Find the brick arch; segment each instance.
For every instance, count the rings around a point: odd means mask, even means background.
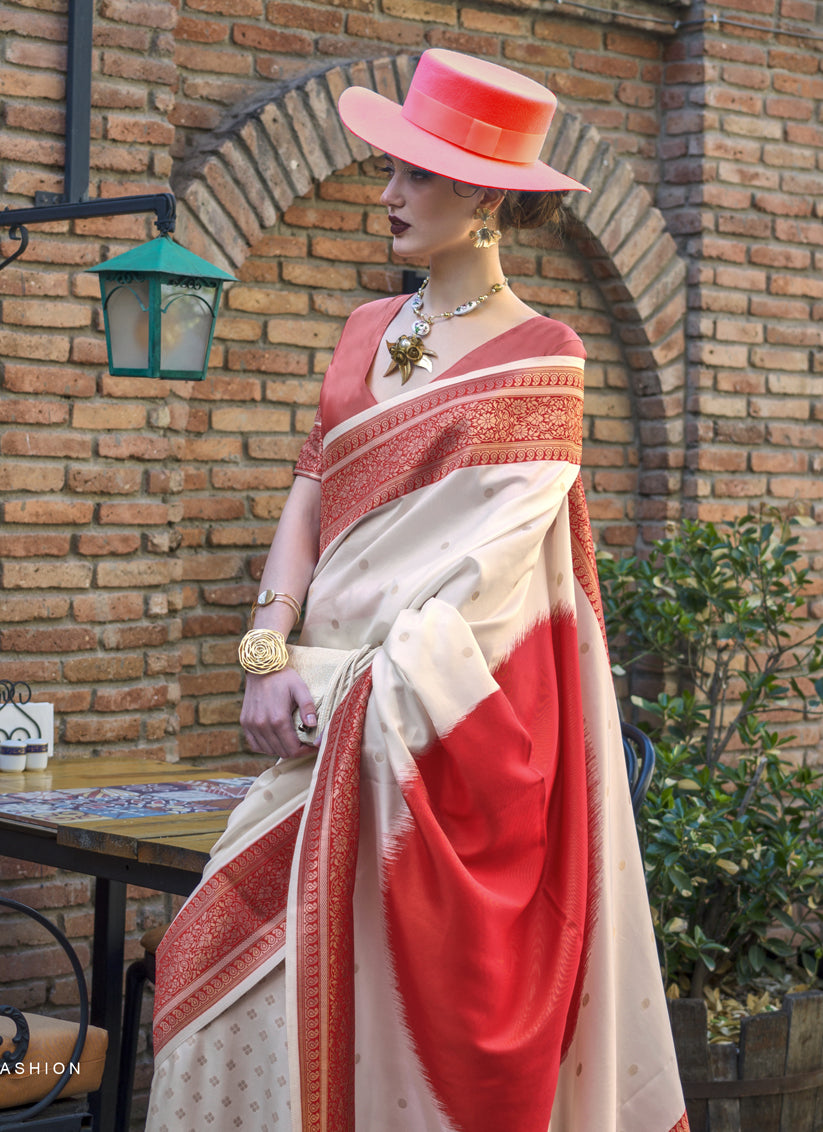
[[[542,157],[592,188],[589,194],[570,194],[574,241],[583,252],[612,315],[630,370],[641,466],[639,519],[653,524],[675,517],[681,504],[685,398],[685,263],[647,189],[635,179],[631,163],[618,155],[597,130],[570,111],[558,110]],[[252,247],[296,199],[336,172],[371,155],[370,147],[344,130],[335,111],[338,96],[349,85],[362,85],[401,102],[417,61],[414,56],[404,55],[334,67],[276,88],[266,99],[241,107],[173,177],[179,212],[178,231],[181,241],[198,254],[235,272],[243,265]]]

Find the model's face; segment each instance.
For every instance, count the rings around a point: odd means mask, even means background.
[[[430,256],[468,243],[470,230],[476,226],[475,211],[483,199],[483,190],[449,179],[388,156],[381,160],[379,167],[388,182],[380,198],[388,211],[395,252],[402,256]]]

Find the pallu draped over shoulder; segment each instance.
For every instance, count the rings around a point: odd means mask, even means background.
[[[321,553],[309,593],[300,644],[347,650],[372,649],[371,662],[337,702],[316,757],[282,762],[259,777],[214,850],[203,879],[169,930],[160,949],[154,1027],[156,1063],[148,1127],[151,1132],[236,1128],[264,1132],[687,1132],[623,760],[619,715],[611,683],[590,526],[580,477],[583,395],[583,354],[572,332],[541,317],[514,329],[428,385],[377,404],[362,386],[376,343],[399,305],[393,299],[363,308],[347,326],[325,383],[320,419],[297,470],[321,480]]]

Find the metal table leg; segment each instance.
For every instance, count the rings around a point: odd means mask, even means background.
[[[122,991],[123,983],[126,897],[126,883],[97,877],[95,887],[95,901],[91,1001],[91,1024],[105,1028],[109,1036],[105,1067],[101,1088],[89,1098],[93,1115],[95,1132],[127,1132],[116,1129],[115,1124],[121,1032]]]

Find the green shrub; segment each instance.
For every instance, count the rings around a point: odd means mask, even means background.
[[[773,721],[818,712],[823,694],[823,626],[810,632],[804,618],[808,578],[794,529],[800,521],[767,515],[745,517],[723,527],[686,521],[675,536],[655,542],[647,558],[598,556],[612,659],[619,658],[631,685],[654,679],[666,688],[652,700],[636,694],[631,697],[655,743],[659,763],[638,825],[664,978],[692,996],[699,996],[714,972],[733,968],[743,988],[763,973],[778,975],[793,961],[815,972],[821,955],[819,910],[823,902],[823,778],[819,772],[784,759],[783,750],[794,739]]]

